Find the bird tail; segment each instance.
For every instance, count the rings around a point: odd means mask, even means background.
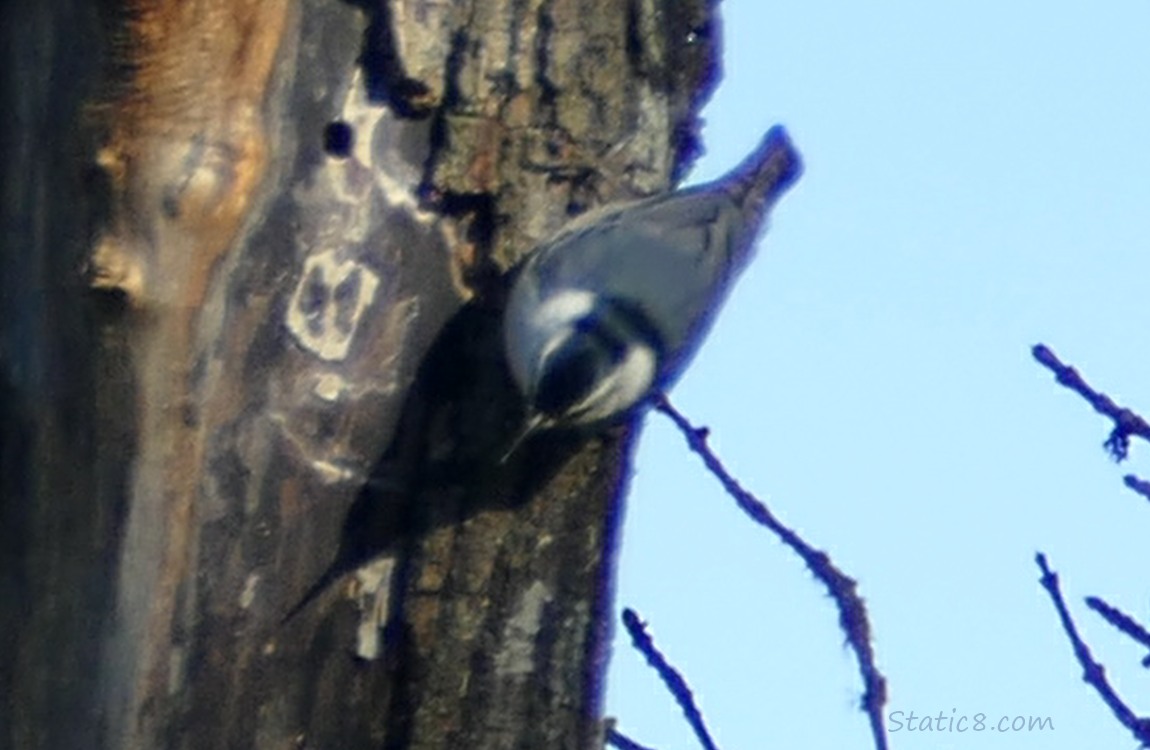
[[[779,197],[791,187],[801,175],[803,168],[801,156],[795,149],[785,128],[779,124],[769,129],[756,149],[725,177],[719,182],[742,209],[745,226],[758,228]]]

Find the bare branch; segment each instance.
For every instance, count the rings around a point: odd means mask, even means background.
[[[1150,719],[1136,716],[1106,680],[1104,667],[1095,661],[1089,648],[1080,636],[1070,614],[1060,590],[1057,574],[1050,569],[1045,555],[1039,551],[1036,556],[1036,561],[1043,574],[1040,581],[1052,599],[1060,618],[1063,628],[1071,642],[1076,658],[1084,670],[1083,680],[1094,688],[1122,725],[1129,729],[1135,737],[1145,746],[1150,744]]]
[[[1133,474],[1129,474],[1123,477],[1124,483],[1128,488],[1150,500],[1150,481],[1144,480]]]
[[[700,742],[706,750],[718,750],[704,723],[702,716],[689,687],[682,676],[666,659],[658,650],[645,630],[645,625],[634,610],[627,608],[623,610],[622,619],[636,649],[642,653],[648,662],[653,667],[676,700]]]
[[[754,521],[770,530],[799,555],[817,579],[823,582],[839,610],[840,626],[846,635],[848,643],[858,658],[860,674],[864,685],[862,706],[869,718],[875,747],[879,750],[885,750],[888,746],[883,720],[883,708],[886,703],[886,681],[877,667],[871,639],[871,630],[864,602],[857,592],[857,582],[838,570],[825,552],[813,548],[793,531],[778,521],[765,505],[746,490],[733,478],[707,444],[707,429],[696,428],[672,406],[665,396],[658,396],[654,407],[669,417],[684,435],[690,448],[702,458],[706,466],[745,513]]]
[[[1145,647],[1150,648],[1150,632],[1136,620],[1115,607],[1110,605],[1099,597],[1087,597],[1085,601],[1088,606],[1095,611],[1114,627],[1128,636],[1136,642]],[[1143,666],[1150,666],[1150,655],[1142,660]]]
[[[1138,436],[1150,442],[1150,425],[1140,416],[1132,410],[1119,406],[1108,396],[1091,388],[1074,368],[1061,362],[1049,348],[1041,343],[1032,348],[1033,355],[1038,362],[1053,372],[1057,382],[1079,394],[1099,413],[1111,419],[1114,423],[1114,427],[1104,445],[1114,460],[1120,462],[1128,456],[1130,436]]]
[[[607,744],[622,750],[655,750],[640,744],[632,740],[628,737],[612,727],[607,730],[606,737]]]

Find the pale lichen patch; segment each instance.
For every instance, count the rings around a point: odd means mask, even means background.
[[[260,577],[257,573],[251,573],[247,578],[239,598],[239,603],[242,609],[248,609],[254,601],[257,587]]]
[[[496,674],[503,676],[530,675],[535,669],[533,657],[545,607],[552,601],[553,596],[547,586],[540,581],[534,581],[521,596],[514,614],[509,618],[504,627],[503,642],[503,649],[495,655],[494,664]]]
[[[355,574],[356,596],[361,615],[356,634],[355,655],[361,659],[372,660],[379,658],[382,646],[381,632],[388,619],[391,582],[396,563],[394,557],[381,557],[358,569]]]

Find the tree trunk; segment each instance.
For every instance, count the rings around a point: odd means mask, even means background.
[[[60,0],[4,4],[3,251],[0,257],[0,629],[8,638],[0,668],[0,747],[21,748],[588,748],[600,743],[599,713],[610,616],[613,552],[630,447],[627,429],[593,437],[544,436],[499,462],[522,414],[501,358],[499,312],[506,268],[573,213],[603,201],[666,189],[694,155],[697,111],[715,78],[716,22],[706,0],[553,0],[499,1],[139,0],[118,6]],[[284,616],[315,580],[333,583],[284,622]]]

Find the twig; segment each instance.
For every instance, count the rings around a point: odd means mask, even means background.
[[[1086,604],[1110,624],[1136,642],[1145,647],[1150,648],[1150,632],[1136,620],[1115,607],[1110,605],[1099,597],[1086,597]],[[1142,659],[1142,665],[1150,668],[1150,655]]]
[[[1036,562],[1042,572],[1041,583],[1053,601],[1064,629],[1072,645],[1076,658],[1084,670],[1083,680],[1094,688],[1121,724],[1130,730],[1136,739],[1145,745],[1150,745],[1150,719],[1137,717],[1109,684],[1105,676],[1105,670],[1094,658],[1089,648],[1081,638],[1070,614],[1060,590],[1058,576],[1049,568],[1045,555],[1039,551],[1036,556]]]
[[[614,729],[614,728],[607,729],[606,738],[606,743],[621,750],[654,750],[638,743]]]
[[[1142,480],[1137,475],[1129,474],[1124,476],[1123,480],[1125,485],[1130,489],[1146,498],[1148,500],[1150,500],[1150,481]]]
[[[1127,458],[1131,436],[1138,436],[1150,442],[1150,425],[1140,416],[1132,410],[1119,406],[1107,396],[1091,388],[1074,368],[1061,362],[1049,348],[1039,343],[1031,349],[1035,359],[1054,373],[1057,382],[1079,394],[1099,413],[1111,419],[1114,423],[1114,427],[1104,445],[1114,460],[1119,462]]]
[[[886,702],[886,681],[877,667],[871,640],[871,631],[864,602],[857,592],[857,583],[836,568],[827,554],[810,546],[793,531],[776,519],[766,506],[737,482],[707,445],[707,430],[693,427],[664,397],[660,395],[655,399],[655,408],[669,417],[684,435],[691,450],[699,455],[708,469],[720,482],[739,507],[757,523],[770,530],[799,555],[817,579],[823,582],[839,610],[840,626],[846,635],[848,643],[857,656],[860,674],[864,685],[862,705],[869,719],[876,750],[886,750],[888,743],[883,721],[883,708]]]
[[[646,633],[644,624],[634,610],[626,607],[622,614],[623,623],[631,637],[634,645],[644,656],[648,662],[655,670],[676,700],[700,742],[706,750],[718,750],[706,727],[701,714],[688,685],[682,676],[656,648],[650,636]]]

